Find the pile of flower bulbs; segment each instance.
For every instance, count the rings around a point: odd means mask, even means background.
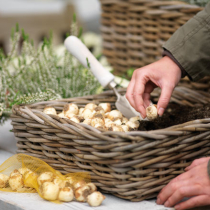
[[[91,206],[99,206],[106,197],[98,191],[96,186],[92,183],[87,183],[83,180],[74,181],[76,180],[69,176],[62,179],[51,172],[42,172],[39,176],[28,168],[19,168],[21,169],[16,169],[8,176],[4,174],[0,174],[0,188],[5,188],[10,187],[12,191],[19,192],[32,192],[33,188],[37,185],[37,190],[42,198],[50,201],[54,201],[58,200],[62,202],[69,202],[75,200],[81,202],[87,202]]]
[[[97,105],[93,103],[89,103],[83,108],[78,108],[77,104],[71,103],[65,105],[62,112],[58,114],[59,117],[63,118],[67,118],[77,123],[82,123],[87,124],[96,128],[112,131],[126,132],[131,131],[138,130],[138,128],[140,124],[140,118],[139,116],[133,117],[129,119],[123,116],[121,112],[117,110],[111,110],[111,104],[109,103],[100,103],[97,107]],[[146,108],[147,119],[149,120],[153,120],[158,117],[156,105],[150,105],[150,106]],[[47,106],[48,107],[45,107],[43,112],[47,114],[50,114],[57,115],[57,113],[55,109],[55,108]]]

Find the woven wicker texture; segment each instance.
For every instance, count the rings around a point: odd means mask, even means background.
[[[41,102],[26,106],[22,105],[13,107],[12,122],[14,135],[17,141],[18,153],[25,153],[40,158],[64,174],[72,172],[86,171],[90,172],[92,181],[103,191],[131,201],[139,201],[150,198],[155,197],[160,190],[172,179],[179,174],[183,172],[184,168],[193,160],[202,156],[210,155],[210,119],[201,119],[188,122],[164,129],[149,131],[134,131],[125,133],[121,132],[103,131],[84,124],[79,124],[75,123],[70,120],[60,118],[54,115],[47,115],[42,112],[46,105],[53,106],[58,112],[62,111],[64,105],[71,102],[75,103],[80,107],[84,107],[87,103],[92,102],[97,104],[103,102],[110,102],[113,109],[116,97],[112,91],[108,91],[101,94],[76,98],[66,99],[55,101]],[[186,87],[181,86],[175,88],[171,101],[184,105],[195,106],[205,104],[210,102],[210,94],[206,92],[193,90]],[[160,94],[158,89],[152,93],[152,99],[156,102]],[[118,91],[123,95],[126,91],[122,89]]]
[[[159,59],[162,54],[162,45],[175,31],[198,12],[202,10],[202,8],[194,5],[189,5],[180,1],[164,1],[142,0],[100,0],[102,10],[101,21],[102,25],[101,29],[103,40],[103,54],[107,56],[109,62],[113,67],[115,71],[115,74],[122,74],[131,67],[135,69],[151,63]]]

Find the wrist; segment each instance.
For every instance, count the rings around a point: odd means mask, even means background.
[[[181,65],[169,51],[165,49],[166,50],[164,50],[162,55],[165,56],[169,57],[179,68],[179,69],[181,72],[181,78],[184,78],[187,74],[187,73],[183,67]]]
[[[179,66],[168,56],[164,56],[162,59],[166,68],[168,73],[174,78],[176,78],[175,81],[176,79],[176,84],[178,83],[181,78],[181,70]]]

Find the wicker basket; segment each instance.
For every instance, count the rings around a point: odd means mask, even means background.
[[[77,104],[81,107],[90,102],[98,103],[105,102],[111,102],[113,109],[116,98],[112,91],[108,91],[101,94],[97,95],[53,101],[41,102],[26,106],[22,105],[13,107],[12,122],[14,135],[17,141],[18,153],[25,153],[40,158],[48,163],[54,168],[65,174],[71,172],[86,171],[90,172],[92,181],[103,191],[131,201],[139,201],[150,198],[155,197],[160,190],[173,178],[183,172],[183,169],[193,160],[202,156],[210,155],[210,118],[197,120],[159,130],[147,131],[136,131],[124,133],[120,132],[103,131],[84,124],[77,124],[67,119],[63,119],[53,115],[47,115],[42,112],[46,105],[53,106],[58,112],[61,111],[66,103],[73,102]],[[209,103],[210,99],[210,94],[207,92],[197,91],[180,86],[175,89],[171,100],[182,105],[196,106]],[[159,95],[159,90],[155,90],[152,95],[154,101],[158,99]],[[121,88],[120,93],[124,94],[125,90]]]
[[[160,58],[162,53],[162,45],[177,29],[198,12],[202,10],[202,8],[194,5],[189,5],[180,1],[164,1],[142,0],[100,0],[102,9],[101,20],[102,25],[101,29],[103,40],[103,54],[107,56],[109,63],[114,67],[115,73],[121,74],[130,68],[138,68],[153,62]]]

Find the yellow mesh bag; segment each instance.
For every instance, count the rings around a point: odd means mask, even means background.
[[[41,197],[47,200],[54,201],[66,201],[64,200],[60,199],[61,190],[65,196],[65,192],[69,190],[70,188],[75,189],[87,183],[90,183],[90,177],[89,173],[85,172],[75,173],[71,173],[63,175],[58,171],[53,169],[53,168],[43,161],[37,158],[28,155],[22,154],[16,154],[11,157],[4,162],[0,167],[0,191],[14,192],[29,193],[38,192]]]

